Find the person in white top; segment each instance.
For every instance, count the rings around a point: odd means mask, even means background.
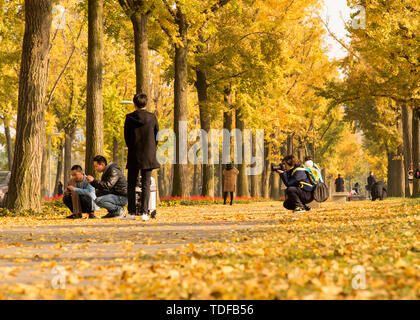
[[[317,164],[313,162],[312,158],[310,156],[306,156],[304,160],[305,161],[304,164],[305,166],[310,168],[314,168],[321,172],[321,170]]]

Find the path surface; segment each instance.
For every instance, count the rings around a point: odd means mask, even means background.
[[[137,221],[121,221],[117,219],[100,219],[92,220],[84,219],[69,221],[59,217],[32,220],[33,225],[28,226],[28,220],[22,225],[18,220],[15,225],[0,226],[0,270],[4,274],[0,278],[2,284],[11,284],[16,283],[31,284],[40,280],[50,280],[54,277],[53,268],[43,268],[39,271],[38,267],[49,265],[59,266],[64,265],[68,268],[76,268],[81,260],[90,263],[90,268],[82,268],[77,274],[84,277],[90,277],[95,266],[112,265],[119,265],[123,261],[133,259],[141,250],[150,255],[162,250],[176,248],[189,243],[202,243],[222,240],[238,230],[260,229],[276,223],[276,221],[260,215],[272,215],[282,210],[281,204],[277,202],[228,206],[217,205],[213,206],[193,206],[178,208],[158,208],[158,219],[145,222]],[[232,218],[234,213],[234,221],[227,221]],[[37,270],[35,279],[33,270]],[[257,214],[261,217],[248,216]],[[105,213],[100,211],[99,216]]]
[[[408,205],[397,200],[372,203],[368,201],[341,204],[325,203],[319,208],[303,214],[296,214],[283,210],[281,202],[257,202],[246,204],[158,208],[158,219],[145,222],[114,219],[95,219],[65,220],[62,214],[43,217],[14,217],[0,218],[0,298],[16,298],[37,299],[41,298],[78,299],[112,298],[123,299],[166,298],[170,299],[243,298],[366,298],[393,298],[394,291],[385,289],[386,277],[393,277],[398,297],[411,298],[420,297],[420,245],[418,232],[420,204]],[[349,271],[353,265],[366,265],[378,287],[377,291],[352,292]],[[413,291],[406,291],[402,278]],[[65,287],[60,288],[60,279],[64,279]]]

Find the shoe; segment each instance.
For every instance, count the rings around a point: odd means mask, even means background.
[[[136,219],[136,215],[128,213],[125,215],[120,217],[121,220],[134,220]]]
[[[152,219],[156,219],[156,214],[157,214],[156,210],[153,210],[150,215]]]
[[[141,217],[142,221],[146,221],[150,219],[148,214],[144,213],[141,215]]]
[[[305,212],[307,211],[303,208],[301,207],[297,207],[294,209],[294,213],[298,213]]]
[[[311,209],[312,208],[306,205],[304,205],[305,212],[306,211],[310,211]]]
[[[113,218],[118,217],[120,216],[118,212],[118,211],[116,212],[108,212],[108,214],[102,217],[103,219],[106,218]]]
[[[66,219],[78,219],[83,218],[81,216],[77,216],[74,214],[72,214],[68,216],[67,215]]]
[[[91,219],[96,219],[96,217],[94,213],[89,213],[88,218]]]

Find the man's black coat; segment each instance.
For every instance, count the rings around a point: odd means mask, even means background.
[[[369,176],[367,179],[368,185],[369,191],[373,185],[373,184],[377,182],[374,176],[373,175],[369,175]]]
[[[101,180],[95,180],[90,183],[96,190],[96,195],[99,197],[108,194],[113,194],[127,197],[127,181],[124,175],[116,163],[111,162],[106,165],[104,172],[102,174]]]
[[[144,110],[138,110],[126,115],[126,118],[124,128],[124,136],[126,144],[128,148],[127,164],[126,169],[155,169],[160,167],[156,157],[156,151],[157,143],[156,139],[159,129],[158,122],[154,114]]]
[[[340,177],[335,180],[336,192],[344,192],[344,182],[343,178]]]

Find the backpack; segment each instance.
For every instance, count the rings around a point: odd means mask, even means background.
[[[329,197],[329,191],[327,186],[323,182],[319,182],[319,183],[315,185],[315,188],[313,192],[314,200],[318,202],[322,202],[326,201]]]
[[[292,174],[297,171],[305,171],[312,185],[315,186],[319,183],[324,183],[320,171],[313,167],[299,167],[295,169]]]
[[[321,175],[320,171],[315,168],[311,167],[300,167],[295,170],[304,171],[305,171],[314,188],[313,192],[314,200],[318,202],[322,202],[326,201],[329,197],[329,192],[328,188],[324,182]]]

